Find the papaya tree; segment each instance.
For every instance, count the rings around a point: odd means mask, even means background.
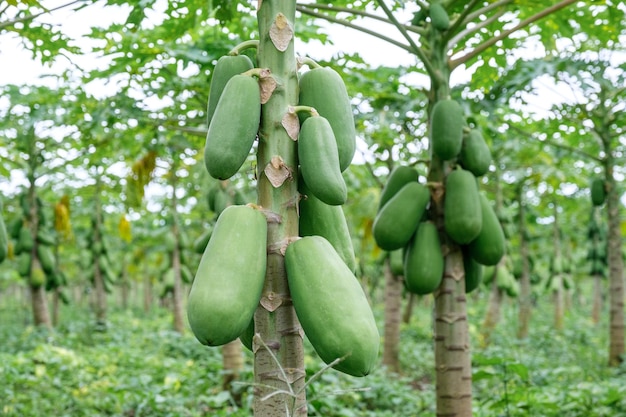
[[[457,151],[451,147],[437,149],[436,139],[441,135],[437,133],[436,110],[439,103],[459,102],[459,97],[451,97],[450,76],[453,71],[463,65],[483,64],[490,59],[502,67],[507,64],[505,52],[488,53],[497,44],[502,44],[506,50],[521,46],[521,39],[509,36],[532,25],[540,39],[550,45],[554,37],[561,35],[557,28],[567,26],[551,25],[549,30],[544,30],[536,23],[542,18],[553,15],[552,22],[566,19],[567,13],[554,13],[564,8],[574,7],[574,0],[564,0],[547,7],[520,7],[505,1],[488,4],[473,2],[461,4],[435,1],[418,3],[414,18],[410,25],[400,23],[390,8],[382,1],[371,2],[386,16],[374,15],[365,6],[348,8],[343,5],[302,4],[297,7],[299,11],[365,32],[387,41],[418,57],[423,71],[427,74],[430,82],[428,114],[432,153],[428,176],[432,194],[429,215],[442,231],[446,220],[444,204],[453,193],[445,184],[451,174],[458,177],[454,168]],[[444,415],[471,416],[471,365],[466,310],[463,259],[458,242],[448,236],[450,229],[442,234],[445,257],[445,269],[441,286],[435,293],[435,356],[437,375],[437,412]],[[340,13],[347,13],[354,17],[371,18],[393,23],[404,39],[399,42],[365,29],[353,20],[348,21],[338,17]],[[463,118],[463,112],[455,109],[446,114],[447,121]],[[466,47],[471,39],[473,47]],[[509,28],[502,27],[509,22]],[[465,121],[459,121],[462,128]]]
[[[618,86],[623,80],[623,71],[609,59],[615,46],[614,38],[620,29],[607,27],[607,31],[597,35],[606,37],[593,40],[594,44],[605,46],[597,60],[591,61],[567,54],[556,57],[518,62],[506,77],[509,83],[524,82],[531,93],[532,80],[540,75],[549,75],[553,80],[573,92],[572,98],[563,102],[559,101],[550,108],[549,117],[542,119],[542,131],[555,133],[552,135],[540,134],[536,137],[555,152],[561,150],[561,156],[576,156],[579,160],[569,166],[576,168],[576,164],[582,164],[583,169],[576,172],[574,178],[585,178],[584,184],[578,186],[585,188],[597,187],[602,197],[595,203],[605,208],[608,225],[608,240],[614,249],[606,251],[614,255],[608,257],[609,284],[615,291],[609,291],[613,298],[611,312],[609,363],[615,365],[620,362],[624,344],[622,303],[618,301],[621,297],[623,261],[620,250],[621,234],[619,215],[619,184],[615,177],[621,172],[618,162],[621,146],[618,140],[623,133],[620,127],[620,102],[623,98],[624,90]],[[525,126],[519,125],[513,129],[525,136],[528,131]],[[585,205],[590,206],[590,202],[588,198]]]
[[[45,87],[27,86],[19,87],[8,85],[2,90],[9,104],[0,116],[0,128],[3,133],[1,143],[7,151],[2,157],[4,165],[12,168],[16,172],[21,172],[23,177],[23,191],[13,197],[18,199],[21,213],[11,226],[10,232],[15,240],[14,253],[18,256],[17,267],[20,273],[27,281],[30,292],[34,325],[51,327],[52,323],[45,288],[53,289],[57,268],[54,252],[56,241],[54,234],[52,210],[46,205],[43,198],[44,191],[50,187],[49,181],[56,175],[64,175],[65,146],[70,147],[76,142],[70,136],[62,145],[59,134],[64,125],[65,107],[71,105],[71,97],[62,87],[56,90]]]
[[[625,89],[617,86],[623,85],[624,71],[614,71],[610,62],[601,59],[592,63],[584,60],[575,60],[565,61],[564,70],[555,75],[579,89],[583,98],[578,102],[560,105],[555,111],[566,120],[571,120],[573,114],[577,114],[575,124],[583,128],[576,133],[582,133],[594,139],[588,154],[596,150],[595,157],[600,160],[600,166],[602,170],[608,228],[607,239],[607,251],[609,275],[610,313],[608,363],[614,367],[623,361],[624,349],[624,309],[623,300],[624,292],[623,273],[622,238],[619,201],[621,193],[616,177],[622,174],[618,160],[621,149],[620,139],[623,135],[622,122],[623,115],[622,111]]]

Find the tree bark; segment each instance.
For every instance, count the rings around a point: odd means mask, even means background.
[[[598,324],[600,320],[601,313],[602,307],[602,277],[598,274],[594,274],[592,278],[593,280],[593,293],[592,316],[592,320],[594,324]]]
[[[428,175],[428,181],[431,185],[431,204],[429,210],[429,217],[434,220],[441,234],[442,247],[445,258],[445,267],[441,284],[434,294],[435,304],[434,331],[436,383],[436,411],[438,416],[455,417],[472,417],[472,380],[471,355],[467,317],[467,300],[465,292],[465,275],[461,248],[448,237],[444,230],[444,218],[443,205],[445,193],[445,179],[451,168],[448,162],[443,161],[434,154],[431,147],[431,158]],[[441,33],[433,29],[430,33],[431,56],[430,62],[433,68],[429,101],[429,119],[436,102],[450,97],[450,68],[446,53],[446,45]]]
[[[30,288],[34,325],[48,328],[52,328],[52,323],[48,307],[48,303],[45,289],[45,285],[40,285],[36,286],[29,284]],[[38,258],[35,255],[32,259],[31,271],[36,268],[41,268]]]
[[[230,391],[232,396],[236,403],[240,403],[241,398],[241,394],[234,390],[233,387],[232,382],[238,379],[240,373],[243,368],[243,364],[242,345],[239,339],[233,341],[222,346],[223,366],[224,375],[223,376],[223,383],[222,387],[224,391]]]
[[[400,327],[402,316],[401,306],[402,302],[402,294],[403,286],[402,277],[396,275],[392,273],[389,263],[389,257],[385,262],[384,272],[385,278],[384,309],[384,313],[385,321],[384,330],[383,363],[386,367],[388,372],[395,373],[400,373],[401,369],[399,359],[400,333]]]
[[[53,327],[57,327],[59,323],[59,319],[60,295],[59,297],[60,288],[58,287],[54,289],[52,296],[52,325]]]
[[[410,293],[409,294],[408,299],[405,308],[403,316],[403,322],[407,324],[410,322],[412,316],[414,304],[416,298],[414,294]]]
[[[553,294],[554,316],[554,326],[556,330],[561,330],[563,327],[564,311],[565,306],[564,303],[563,270],[561,243],[559,224],[558,206],[555,200],[553,203],[554,209],[553,243],[554,249],[553,262],[558,265],[558,269],[553,269],[552,274],[553,274],[552,278],[553,282],[552,286]]]
[[[491,284],[488,306],[483,323],[481,334],[481,344],[484,346],[488,346],[491,341],[491,335],[499,322],[501,317],[501,307],[504,296],[503,291],[498,285],[498,268],[506,268],[504,257],[496,266]]]
[[[93,260],[94,262],[94,269],[95,313],[97,325],[106,328],[107,310],[107,296],[104,272],[101,267],[99,258],[104,254],[94,252]],[[94,197],[94,215],[95,217],[93,235],[94,242],[102,245],[103,236],[102,229],[102,212],[100,190],[100,177],[97,175]]]
[[[37,243],[37,236],[40,225],[36,188],[35,168],[36,152],[34,148],[36,142],[33,138],[32,145],[29,176],[29,186],[27,198],[30,212],[25,214],[29,221],[22,227],[30,227],[31,236],[34,243],[31,252],[31,262],[30,275],[32,276],[34,269],[41,269],[41,265],[38,256]],[[46,294],[45,285],[40,283],[35,286],[30,283],[33,318],[34,325],[43,327],[52,328],[52,322],[50,316]]]
[[[172,306],[173,310],[173,327],[176,332],[183,334],[185,329],[183,298],[182,293],[181,260],[180,230],[177,210],[178,203],[176,195],[177,183],[176,168],[177,170],[177,162],[175,159],[171,168],[171,176],[172,194],[171,202],[172,218],[172,231],[175,243],[172,255],[172,265],[174,272],[174,283],[172,296],[173,300]]]
[[[145,313],[149,313],[151,309],[152,305],[152,283],[151,278],[147,271],[148,270],[144,270],[143,291],[143,308]],[[148,268],[143,268],[146,269]]]
[[[608,248],[610,311],[610,316],[609,320],[610,326],[609,357],[608,361],[610,366],[617,366],[623,362],[624,348],[624,288],[622,244],[619,194],[613,172],[614,163],[611,156],[607,156],[606,163],[606,177],[608,192],[606,204],[607,204],[608,220]],[[610,149],[607,149],[607,155],[611,155]]]
[[[528,246],[526,220],[525,205],[523,197],[524,187],[520,185],[517,196],[519,209],[518,214],[518,228],[520,239],[520,255],[521,269],[518,319],[519,323],[517,334],[518,339],[524,339],[528,337],[531,316],[532,314],[532,298],[530,276],[529,250]]]
[[[298,205],[296,144],[289,136],[281,123],[290,106],[296,105],[298,100],[297,69],[294,48],[295,9],[296,2],[292,0],[260,1],[258,10],[259,40],[257,59],[259,68],[268,68],[277,83],[277,87],[267,102],[263,104],[257,155],[258,201],[260,206],[267,210],[268,226],[268,253],[266,279],[260,304],[255,313],[254,319],[256,335],[253,339],[255,392],[253,405],[255,416],[264,417],[292,416],[301,417],[307,415],[306,395],[304,390],[305,376],[302,329],[296,316],[289,292],[284,262],[284,250],[290,241],[298,236]],[[267,174],[279,172],[288,174],[286,178],[272,185]],[[277,393],[278,389],[292,394]]]
[[[466,300],[462,253],[458,247],[453,249],[446,258],[443,282],[435,294],[435,336],[436,390],[436,407],[438,416],[463,417],[468,417],[472,415],[471,403],[472,395],[470,342],[467,327]]]

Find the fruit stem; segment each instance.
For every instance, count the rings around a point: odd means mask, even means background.
[[[316,117],[320,116],[316,109],[314,107],[302,105],[299,105],[295,106],[290,106],[289,108],[289,112],[292,113],[296,114],[300,112],[308,112],[311,116]]]
[[[258,50],[259,40],[248,40],[243,42],[242,42],[236,46],[228,52],[228,55],[233,56],[239,55],[243,50],[253,48]]]
[[[310,69],[321,68],[322,68],[322,66],[310,57],[302,57],[304,58],[299,58],[298,61],[299,66],[307,65]]]

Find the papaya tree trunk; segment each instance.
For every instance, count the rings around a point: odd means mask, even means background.
[[[239,339],[237,339],[222,346],[223,368],[224,373],[222,389],[225,391],[230,391],[232,396],[236,403],[240,403],[240,398],[241,394],[237,393],[233,388],[232,382],[238,379],[240,373],[243,368],[243,362],[242,345]]]
[[[184,317],[183,294],[181,272],[181,259],[180,230],[178,216],[178,202],[176,194],[177,184],[178,183],[176,173],[177,165],[176,160],[172,165],[170,174],[172,190],[171,207],[173,221],[172,222],[172,231],[174,238],[174,247],[172,253],[172,266],[174,273],[174,280],[172,296],[173,322],[173,329],[180,334],[184,333],[185,325]]]
[[[594,274],[592,278],[593,280],[593,290],[592,313],[592,320],[594,324],[598,324],[600,320],[601,313],[602,307],[602,276],[599,274]]]
[[[493,279],[492,278],[487,310],[484,319],[481,332],[481,344],[484,346],[488,346],[491,341],[491,336],[501,318],[501,308],[504,295],[503,291],[498,284],[498,269],[505,268],[504,263],[504,257],[496,266]]]
[[[608,232],[607,236],[608,244],[607,250],[608,254],[609,274],[610,313],[609,322],[610,329],[609,344],[609,366],[617,366],[623,362],[624,348],[624,287],[622,245],[620,210],[620,195],[613,173],[614,162],[609,143],[611,136],[607,136],[605,143],[606,157],[605,167],[606,181],[608,193],[606,202],[608,218]]]
[[[269,69],[278,86],[263,105],[257,153],[258,203],[265,209],[268,222],[268,252],[266,277],[260,304],[255,313],[254,320],[256,334],[253,340],[255,389],[253,406],[255,417],[295,416],[299,417],[307,415],[306,395],[304,390],[305,374],[302,330],[290,297],[284,261],[284,251],[288,243],[298,236],[298,216],[297,165],[296,144],[284,128],[282,122],[290,106],[295,106],[298,100],[297,69],[294,48],[295,10],[296,2],[292,0],[259,1],[258,17],[259,41],[257,53],[258,67]]]
[[[523,195],[524,193],[524,187],[522,183],[518,189],[517,197],[518,201],[518,231],[520,240],[519,247],[519,252],[521,265],[520,290],[518,302],[519,303],[517,339],[524,339],[528,336],[531,316],[532,314],[532,299],[530,273],[529,248],[528,247],[525,206]]]
[[[507,257],[505,254],[496,266],[495,274],[491,284],[492,284],[487,311],[484,320],[482,331],[482,342],[483,346],[488,346],[491,340],[491,336],[501,319],[502,306],[504,299],[504,291],[501,287],[498,278],[498,270],[507,268]],[[495,180],[495,211],[500,219],[503,205],[503,201],[502,190],[500,180],[500,172],[496,167]],[[504,273],[500,270],[500,274]]]
[[[436,380],[436,410],[438,416],[461,417],[472,417],[472,378],[471,355],[467,315],[467,299],[465,291],[465,275],[462,249],[448,237],[444,230],[444,214],[443,207],[445,191],[445,178],[450,169],[449,164],[443,161],[433,152],[431,143],[431,159],[427,180],[432,184],[429,215],[435,222],[442,235],[442,252],[445,257],[445,265],[441,284],[434,294],[434,345]],[[429,100],[429,117],[436,102],[450,97],[450,70],[447,59],[445,42],[438,30],[432,30],[430,38],[431,50],[430,63],[433,68],[430,73],[431,89]],[[429,133],[432,128],[429,122]]]
[[[563,273],[562,268],[563,263],[562,258],[561,242],[559,224],[558,206],[555,200],[553,203],[554,209],[553,244],[554,248],[552,277],[553,283],[552,288],[553,294],[554,316],[554,326],[556,330],[561,330],[563,327],[564,311],[565,306],[564,303]]]
[[[128,273],[125,263],[122,265],[120,290],[121,292],[120,296],[121,298],[121,307],[125,310],[129,308],[129,301],[131,286],[128,277]]]
[[[404,323],[409,323],[413,313],[413,309],[416,297],[413,293],[409,293],[408,299],[405,306],[403,317],[402,319]]]
[[[30,169],[29,172],[29,186],[27,199],[28,199],[30,213],[25,213],[29,220],[28,224],[34,244],[31,250],[31,262],[30,275],[33,276],[33,271],[37,270],[41,271],[41,266],[37,252],[37,247],[38,243],[36,239],[40,225],[39,213],[37,207],[38,206],[35,181],[36,159],[35,141],[33,138],[32,143],[31,158],[29,158]],[[50,328],[52,327],[52,322],[50,316],[44,283],[36,283],[31,279],[30,283],[30,288],[33,318],[34,325]]]
[[[152,281],[150,276],[147,270],[149,268],[145,267],[144,268],[143,293],[143,309],[146,314],[150,312],[152,305],[153,298],[152,295]]]
[[[94,253],[94,267],[95,313],[97,325],[106,326],[107,310],[107,296],[104,272],[101,266],[100,259],[101,253]],[[102,220],[102,212],[100,190],[100,177],[97,175],[94,196],[94,214],[95,218],[93,234],[96,245],[103,245]]]
[[[53,290],[52,297],[52,326],[57,327],[59,323],[60,298],[59,294],[60,290],[59,286]]]
[[[462,253],[459,247],[455,247],[446,257],[444,276],[441,285],[435,294],[435,323],[434,327],[437,410],[437,416],[468,417],[472,415],[471,402],[472,395],[471,378],[471,364],[469,334],[467,328],[466,297]]]
[[[385,262],[384,272],[385,278],[384,309],[384,317],[385,319],[384,330],[383,363],[386,367],[388,372],[396,373],[400,373],[399,351],[400,341],[400,327],[402,316],[401,306],[402,302],[402,294],[403,286],[402,277],[396,275],[392,273],[389,263],[389,257]]]

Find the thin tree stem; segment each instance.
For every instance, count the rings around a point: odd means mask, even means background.
[[[0,23],[0,31],[6,27],[12,26],[18,23],[27,21],[35,19],[43,15],[65,8],[74,5],[74,4],[88,1],[90,0],[74,0],[70,2],[50,9],[48,9],[36,14],[24,16],[24,17],[12,20],[6,22]]]
[[[380,33],[352,23],[345,20],[336,18],[325,14],[316,12],[307,7],[301,5],[296,7],[297,10],[304,14],[315,17],[353,29],[367,34],[382,40],[400,48],[410,53],[414,53],[411,47],[400,42],[380,34]]]
[[[471,51],[461,57],[449,60],[449,68],[452,70],[476,56],[495,44],[511,35],[513,33],[548,15],[561,9],[575,2],[577,0],[562,0],[562,1],[537,13],[529,18],[523,20],[509,30],[502,31],[499,35],[489,39],[476,47]]]

